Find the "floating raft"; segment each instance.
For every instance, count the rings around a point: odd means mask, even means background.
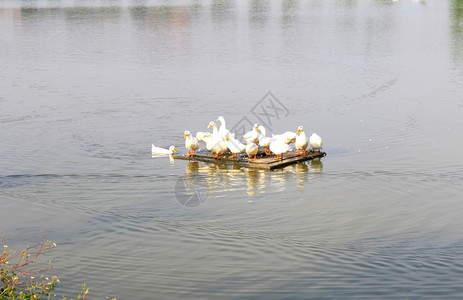
[[[256,160],[248,161],[248,156],[245,154],[241,154],[236,158],[231,158],[231,153],[227,153],[226,155],[222,155],[217,158],[212,157],[212,153],[204,150],[197,151],[196,155],[188,157],[184,155],[173,155],[173,158],[178,159],[194,161],[199,161],[220,164],[231,164],[249,168],[265,169],[270,170],[284,167],[290,165],[326,156],[326,152],[309,152],[305,155],[298,155],[295,149],[284,154],[284,159],[276,160],[276,156],[273,154],[269,156],[265,155],[264,150],[259,150]]]

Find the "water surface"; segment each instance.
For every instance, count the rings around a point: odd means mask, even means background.
[[[75,294],[85,281],[94,299],[115,296],[121,299],[188,298],[422,298],[461,298],[463,294],[462,188],[463,170],[461,133],[463,129],[463,1],[320,1],[314,0],[180,1],[7,1],[0,3],[0,228],[9,244],[18,247],[37,240],[45,233],[59,246],[46,257],[54,259],[54,271],[62,280],[58,293]],[[324,138],[327,158],[268,172],[157,158],[150,156],[151,142],[164,148],[174,144],[183,152],[183,130],[204,131],[210,121],[223,114],[230,129],[244,117],[255,123],[259,121],[251,110],[270,91],[290,112],[273,119],[269,131],[279,133],[303,125],[307,133],[317,132]],[[175,185],[182,176],[191,184],[200,175],[208,196],[199,207],[185,207],[175,198]]]

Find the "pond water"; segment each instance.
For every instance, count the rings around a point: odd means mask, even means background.
[[[44,260],[53,259],[53,273],[62,279],[56,294],[75,295],[86,281],[92,300],[115,296],[119,299],[236,298],[293,299],[302,298],[463,298],[463,190],[461,186],[463,175],[463,1],[270,0],[100,1],[29,1],[7,0],[0,2],[0,229],[9,245],[17,248],[39,240],[44,233],[58,245]],[[224,115],[229,129],[256,122],[267,125],[268,132],[280,133],[303,125],[307,134],[317,132],[323,139],[326,158],[273,171],[256,170],[150,157],[151,142],[166,148],[173,144],[184,153],[183,131],[206,131],[208,122]],[[195,207],[183,206],[178,191],[179,182],[193,185],[201,177],[202,201]]]

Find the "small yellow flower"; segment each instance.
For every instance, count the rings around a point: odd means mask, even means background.
[[[7,247],[8,249],[8,245],[7,245],[2,246],[6,249]]]
[[[29,278],[33,279],[36,277],[32,276]]]

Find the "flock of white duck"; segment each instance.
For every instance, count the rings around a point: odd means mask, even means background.
[[[298,151],[298,155],[305,155],[309,144],[314,152],[320,152],[323,142],[320,136],[314,133],[307,139],[303,126],[299,126],[296,132],[287,131],[282,134],[267,136],[266,130],[263,125],[254,124],[253,128],[243,136],[246,144],[241,143],[238,139],[235,138],[235,133],[231,133],[226,127],[225,119],[220,115],[217,120],[221,123],[219,129],[214,121],[209,122],[208,128],[212,128],[212,132],[197,132],[195,138],[188,130],[184,132],[185,146],[188,150],[187,157],[189,157],[196,154],[196,150],[200,148],[199,141],[205,142],[207,150],[213,153],[212,157],[217,158],[221,155],[223,155],[229,150],[232,154],[231,158],[236,158],[239,153],[246,152],[248,156],[248,160],[255,160],[260,146],[264,149],[266,155],[276,154],[276,160],[283,159],[283,155],[291,149],[289,144],[294,143],[295,147]],[[156,147],[153,143],[152,150],[152,155],[167,154],[172,154],[177,151],[175,147],[171,146],[167,149]]]

